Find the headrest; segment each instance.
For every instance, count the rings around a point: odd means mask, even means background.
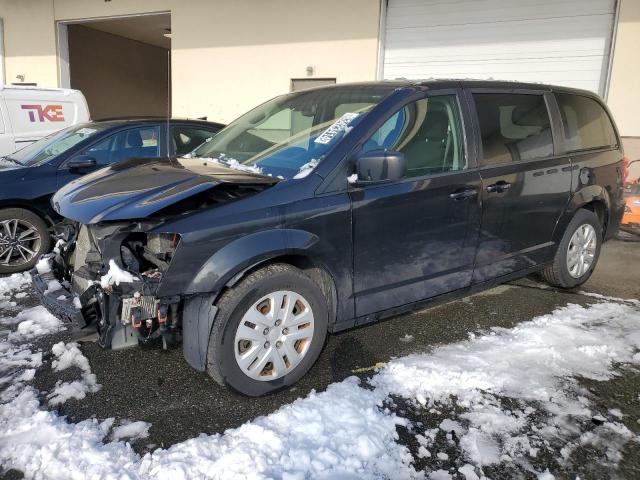
[[[142,147],[143,143],[139,130],[133,130],[127,133],[127,145],[130,147]]]
[[[423,135],[430,141],[439,141],[445,139],[449,125],[449,120],[446,112],[439,110],[428,111],[422,130]]]
[[[546,112],[545,105],[539,104],[534,106],[516,106],[512,112],[512,122],[517,125],[524,126],[534,126],[549,125],[549,118]]]

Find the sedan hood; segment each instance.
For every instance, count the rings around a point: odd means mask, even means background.
[[[278,183],[278,178],[232,169],[210,160],[195,158],[168,159],[132,159],[118,163],[80,178],[61,188],[53,197],[52,204],[56,212],[65,217],[86,224],[107,221],[144,218],[178,202],[223,185],[253,185],[265,187]]]

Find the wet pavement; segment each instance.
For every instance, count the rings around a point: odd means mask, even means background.
[[[492,327],[509,327],[570,303],[586,305],[596,300],[577,291],[562,291],[551,288],[533,278],[526,278],[447,304],[331,336],[319,360],[310,372],[292,389],[262,398],[246,398],[219,386],[204,373],[196,372],[187,365],[179,348],[165,351],[158,345],[112,352],[101,350],[94,342],[83,342],[81,348],[102,386],[101,390],[80,401],[70,400],[60,406],[59,412],[75,422],[91,417],[141,420],[152,423],[149,437],[133,444],[140,453],[162,447],[205,433],[219,433],[259,416],[272,412],[282,405],[304,396],[313,389],[322,390],[330,383],[340,381],[351,375],[370,376],[374,365],[410,353],[427,351],[436,346],[467,339],[470,332],[480,332]],[[640,243],[616,241],[605,244],[596,273],[581,290],[622,298],[640,298]],[[604,408],[620,408],[626,415],[625,425],[636,434],[640,433],[639,412],[640,375],[636,372],[630,372],[610,382],[590,382],[588,386]],[[65,375],[47,368],[40,368],[32,384],[45,395]],[[638,445],[632,445],[620,466],[623,478],[640,478]],[[66,332],[39,341],[36,345],[46,352],[57,341],[70,339]],[[19,300],[21,306],[31,306],[37,303],[34,297],[28,296]],[[494,472],[492,478],[509,476],[509,472]],[[0,316],[14,316],[16,312],[0,310]],[[70,370],[70,379],[77,373]]]

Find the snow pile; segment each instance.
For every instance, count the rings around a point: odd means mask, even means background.
[[[63,403],[69,399],[80,399],[85,398],[87,393],[93,393],[98,391],[101,387],[97,382],[96,376],[91,371],[88,360],[80,351],[77,343],[73,342],[69,343],[59,342],[52,347],[52,352],[56,358],[52,362],[52,369],[56,371],[61,371],[71,367],[76,367],[81,370],[81,379],[68,382],[58,381],[53,390],[48,396],[50,405],[58,405]]]
[[[37,390],[26,386],[11,401],[0,406],[0,464],[6,469],[17,468],[25,473],[25,477],[42,479],[51,478],[136,478],[135,471],[139,459],[130,447],[121,442],[103,444],[103,440],[113,423],[113,418],[102,422],[92,419],[77,423],[69,423],[54,412],[40,409]]]
[[[47,283],[47,287],[44,293],[46,293],[45,294],[54,292],[59,290],[63,288],[61,284],[58,280],[54,279],[55,280],[52,280]]]
[[[120,283],[131,283],[138,280],[138,279],[130,273],[120,268],[112,258],[109,262],[109,269],[107,273],[101,277],[100,284],[103,289],[113,285],[120,285]]]
[[[64,328],[62,322],[50,313],[42,306],[37,306],[22,311],[15,317],[15,323],[18,323],[16,331],[10,333],[8,338],[13,341],[20,341],[29,340],[34,338],[40,336],[57,332]]]
[[[111,437],[115,440],[120,440],[125,438],[132,440],[147,438],[149,435],[149,429],[152,424],[141,421],[130,422],[132,421],[125,421],[120,426],[116,427],[112,430]]]
[[[360,387],[358,379],[351,377],[342,382],[329,386],[326,392],[310,394],[307,398],[298,400],[265,417],[261,417],[238,428],[226,431],[224,435],[201,436],[173,446],[166,450],[158,450],[143,458],[140,471],[143,476],[166,479],[187,478],[283,478],[285,472],[290,479],[319,478],[408,478],[416,473],[409,464],[410,457],[406,448],[397,444],[396,425],[407,423],[390,412],[379,408],[381,398],[376,392]]]
[[[15,291],[22,289],[31,283],[30,275],[25,272],[21,273],[15,273],[7,277],[0,278],[0,295],[8,295]]]
[[[18,291],[24,288],[32,282],[28,273],[15,273],[8,277],[0,278],[0,308],[14,307],[17,303],[10,301],[9,297],[14,291]]]
[[[313,170],[313,169],[317,167],[319,160],[317,159],[313,159],[306,163],[300,167],[299,172],[292,178],[297,179],[299,179],[307,177]]]
[[[36,265],[37,272],[40,274],[48,273],[51,272],[51,263],[49,257],[45,256],[44,256],[39,259],[39,260]]]
[[[527,455],[535,456],[536,450],[556,438],[575,438],[576,418],[589,419],[592,415],[587,398],[575,394],[581,391],[574,377],[604,381],[616,375],[611,366],[615,363],[631,364],[640,362],[640,312],[626,304],[602,303],[586,308],[572,304],[508,330],[495,328],[491,333],[469,341],[440,347],[429,354],[416,354],[390,362],[371,382],[380,391],[409,398],[426,407],[455,404],[466,411],[459,416],[466,426],[463,431],[449,423],[445,428],[457,431],[465,458],[479,466],[495,463]],[[611,444],[611,432],[616,432],[622,443],[631,438],[630,432],[621,423],[607,422],[597,431],[589,432],[596,438],[607,438]],[[501,399],[506,397],[526,402],[521,408],[503,408]],[[545,424],[534,418],[537,409],[525,405],[536,405],[549,416]],[[585,439],[570,440],[569,445],[585,444]],[[609,458],[614,460],[616,453],[610,451]]]

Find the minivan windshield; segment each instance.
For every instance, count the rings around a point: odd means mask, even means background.
[[[323,159],[330,150],[377,104],[390,93],[393,87],[386,85],[360,85],[322,88],[297,92],[277,97],[243,115],[189,155],[225,165],[232,168],[286,179],[306,177]]]
[[[25,166],[34,166],[48,161],[65,152],[82,141],[104,130],[108,126],[89,123],[70,127],[54,133],[35,142],[7,156],[7,158]]]

